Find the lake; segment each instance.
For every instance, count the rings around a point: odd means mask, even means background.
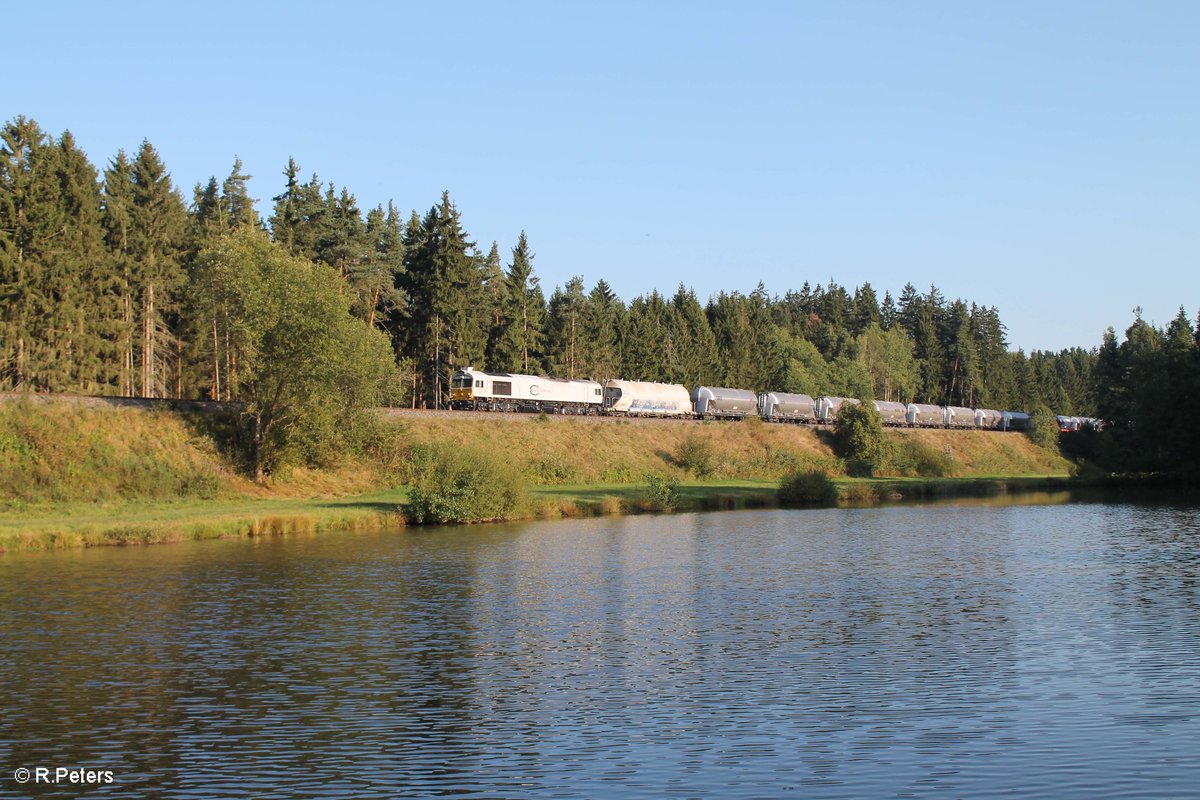
[[[1149,798],[1200,796],[1200,510],[1187,506],[1060,502],[980,504],[648,516],[227,541],[0,556],[0,795],[170,798],[437,797],[538,798],[962,797]],[[73,782],[47,783],[58,768],[96,771]]]

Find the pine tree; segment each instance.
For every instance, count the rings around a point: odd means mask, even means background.
[[[27,389],[45,388],[38,375],[43,359],[40,328],[46,309],[39,287],[44,284],[42,254],[53,239],[58,213],[50,173],[44,166],[51,141],[37,123],[24,117],[17,117],[0,132],[3,143],[0,153],[0,326],[0,384],[6,388]]]
[[[898,317],[899,313],[896,304],[889,291],[885,293],[884,299],[880,307],[880,317],[879,321],[881,326],[885,331],[889,331],[894,327],[898,325]]]
[[[448,341],[446,382],[451,369],[482,363],[487,349],[488,321],[480,311],[485,306],[487,293],[484,284],[486,263],[462,226],[460,214],[449,198],[446,192],[439,207],[439,274],[443,275],[444,314],[448,328]],[[543,299],[540,308],[545,308]]]
[[[582,317],[586,301],[583,278],[576,276],[569,280],[564,288],[556,288],[549,302],[546,324],[546,349],[549,373],[571,379],[581,377],[580,366],[584,344],[581,340]]]
[[[1200,435],[1193,421],[1193,407],[1200,384],[1200,355],[1196,345],[1196,332],[1181,305],[1178,316],[1167,326],[1164,348],[1164,358],[1167,376],[1165,418],[1165,427],[1169,433],[1165,442],[1166,458],[1194,482],[1200,470]]]
[[[214,175],[203,188],[198,183],[193,189],[193,203],[189,216],[189,237],[192,249],[197,252],[203,247],[209,238],[220,236],[225,230],[220,189]]]
[[[750,386],[751,364],[754,357],[754,336],[750,326],[748,300],[738,293],[720,293],[708,303],[707,314],[716,345],[721,372],[719,379],[721,384],[727,386]]]
[[[405,340],[406,355],[413,359],[413,403],[435,407],[441,406],[448,378],[454,368],[481,362],[484,355],[487,319],[478,312],[485,304],[483,281],[484,260],[478,256],[461,225],[461,217],[445,191],[440,202],[422,218],[413,215],[403,233],[404,271],[400,284],[408,311]]]
[[[664,298],[655,290],[649,296],[638,296],[630,303],[624,324],[620,330],[620,345],[622,361],[622,375],[631,376],[636,380],[663,382],[669,379],[668,364],[672,357],[667,320],[667,305]]]
[[[303,184],[298,181],[299,168],[294,159],[290,159],[284,173],[287,181],[284,192],[273,198],[274,208],[269,221],[273,240],[282,245],[292,254],[314,260],[319,258],[320,245],[326,223],[328,209],[318,176],[314,173],[309,182]]]
[[[969,312],[965,303],[957,299],[949,308],[947,325],[950,335],[946,352],[947,356],[946,361],[948,376],[945,395],[949,404],[975,408],[975,398],[978,376],[978,357],[971,329]]]
[[[98,174],[69,132],[64,132],[55,149],[59,199],[66,221],[53,254],[55,278],[47,288],[52,292],[54,313],[50,326],[58,345],[53,348],[58,375],[53,385],[59,390],[73,390],[91,394],[111,392],[115,376],[115,343],[119,333],[118,286],[112,262],[105,247],[100,218],[101,201]]]
[[[299,167],[293,158],[289,158],[284,174],[286,178],[285,189],[281,194],[273,197],[274,209],[269,221],[273,240],[284,247],[290,252],[295,253],[296,247],[297,232],[303,220],[302,211],[302,188],[298,180]]]
[[[138,303],[131,235],[133,224],[133,183],[132,166],[124,151],[119,151],[104,172],[101,221],[105,234],[105,239],[116,277],[119,308],[119,320],[117,340],[118,359],[117,372],[117,392],[123,396],[136,395],[137,374],[135,365],[136,335],[136,314]]]
[[[432,222],[427,229],[425,220],[413,211],[405,225],[402,234],[403,270],[397,284],[403,295],[406,312],[402,320],[398,320],[394,340],[399,358],[407,359],[411,366],[410,400],[413,406],[426,407],[430,393],[426,384],[429,380],[427,335],[433,315],[433,302],[434,280],[429,238],[432,234]]]
[[[222,184],[221,207],[226,224],[224,229],[232,231],[245,227],[261,228],[261,222],[254,207],[254,199],[249,197],[247,185],[252,176],[242,173],[243,164],[240,158],[235,157],[234,164],[229,175]]]
[[[703,307],[699,302],[693,290],[686,288],[681,284],[671,302],[671,314],[669,318],[670,333],[675,353],[672,382],[678,382],[690,387],[713,384],[716,380],[717,372],[716,364],[717,358],[716,341]]]
[[[138,351],[140,358],[140,392],[143,397],[178,396],[182,388],[175,369],[181,366],[182,341],[179,337],[174,315],[176,295],[184,280],[181,259],[183,249],[186,214],[182,200],[172,185],[170,177],[157,153],[148,141],[144,141],[130,169],[132,184],[128,245],[134,289],[139,301],[137,319],[139,332]]]
[[[939,291],[932,285],[928,295],[920,297],[909,283],[902,293],[900,304],[900,318],[902,327],[907,331],[914,344],[914,354],[920,373],[917,395],[921,402],[941,404],[946,402],[945,392],[944,367],[947,344],[943,321],[944,315],[944,301]]]
[[[762,282],[759,282],[755,290],[748,296],[747,319],[752,346],[752,358],[749,364],[748,382],[742,385],[756,390],[768,388],[770,375],[779,357],[774,350],[775,343],[774,327],[771,321],[770,307],[772,302]]]
[[[1009,409],[1013,407],[1015,394],[1014,377],[1011,367],[1011,361],[1005,357],[1007,350],[1006,331],[996,309],[972,304],[970,314],[970,328],[978,360],[978,387],[977,404],[984,407]]]
[[[109,381],[105,363],[111,336],[112,296],[111,265],[104,251],[99,223],[99,195],[96,173],[68,131],[56,142],[33,121],[20,116],[0,132],[0,292],[0,386],[43,391],[85,390],[102,392]]]
[[[881,324],[881,312],[877,298],[873,288],[868,281],[856,290],[851,307],[851,334],[856,337],[873,324]]]
[[[1121,359],[1117,338],[1114,329],[1110,326],[1105,332],[1098,352],[1094,380],[1097,399],[1097,415],[1108,423],[1110,429],[1127,421],[1127,397],[1128,393],[1127,378]]]
[[[544,334],[545,301],[532,265],[533,255],[530,251],[526,234],[522,231],[512,253],[512,258],[505,277],[500,327],[497,333],[494,368],[504,371],[526,373],[539,370]]]
[[[600,381],[624,376],[621,369],[618,331],[624,326],[626,308],[604,279],[600,279],[589,294],[583,313],[583,340],[589,345],[581,355],[580,366],[582,373]]]
[[[852,301],[846,290],[831,279],[828,288],[822,292],[819,286],[817,290],[816,313],[819,318],[819,325],[815,326],[809,335],[825,357],[831,360],[847,353],[852,339],[849,326]]]
[[[902,290],[898,303],[894,321],[902,327],[915,342],[917,332],[918,318],[922,303],[922,299],[915,288],[911,283],[906,283]]]
[[[365,227],[354,196],[344,187],[339,194],[331,183],[326,191],[323,202],[325,211],[316,225],[316,250],[314,259],[333,267],[342,277],[347,278],[352,269],[365,257],[368,247],[365,236]]]

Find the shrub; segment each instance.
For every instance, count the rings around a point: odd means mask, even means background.
[[[820,471],[796,472],[785,476],[781,482],[777,494],[780,505],[787,506],[832,506],[837,504],[838,496],[837,488],[828,475]]]
[[[476,522],[511,517],[527,502],[527,492],[524,480],[511,462],[480,448],[461,445],[436,444],[412,450],[412,485],[407,513],[409,520],[416,523]]]
[[[655,473],[651,473],[646,476],[646,484],[644,492],[644,499],[647,510],[658,511],[671,511],[678,505],[678,483],[667,476]]]
[[[1049,408],[1040,403],[1034,408],[1030,428],[1026,433],[1027,437],[1036,445],[1049,452],[1059,454],[1060,432],[1056,418]]]
[[[693,433],[689,433],[677,446],[673,455],[673,461],[679,466],[698,478],[704,478],[712,473],[714,452],[711,442]]]
[[[870,401],[865,401],[857,405],[846,403],[839,410],[833,433],[833,449],[836,454],[846,460],[848,474],[869,478],[883,461],[884,449],[884,436],[881,416]]]

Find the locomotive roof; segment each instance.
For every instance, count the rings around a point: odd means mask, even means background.
[[[560,383],[580,383],[593,384],[598,382],[588,379],[566,379],[547,376],[534,375],[514,373],[500,373],[474,369],[473,367],[466,367],[458,370],[459,373],[471,373],[478,374],[493,378],[525,378],[542,381]]]

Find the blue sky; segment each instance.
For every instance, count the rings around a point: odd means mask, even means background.
[[[0,90],[3,119],[26,114],[56,135],[69,128],[98,167],[147,138],[160,152],[185,196],[211,175],[223,178],[239,155],[264,215],[281,189],[287,159],[355,194],[362,209],[393,200],[401,209],[425,211],[448,189],[481,250],[497,240],[506,259],[521,230],[526,230],[546,293],[578,273],[590,287],[603,276],[625,300],[656,288],[670,295],[683,282],[705,299],[719,290],[751,291],[760,280],[772,294],[832,279],[851,289],[865,281],[896,296],[905,283],[999,308],[1013,348],[1042,349],[1098,345],[1105,326],[1125,329],[1139,304],[1146,318],[1165,325],[1183,304],[1194,322],[1200,303],[1200,3],[759,3],[743,9],[727,2],[346,3],[121,3],[11,4],[4,10],[9,69]]]

